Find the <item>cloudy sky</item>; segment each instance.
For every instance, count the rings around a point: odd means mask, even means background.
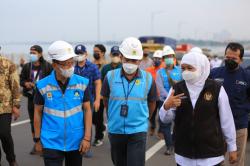
[[[245,0],[1,0],[0,11],[0,42],[15,42],[38,41],[52,41],[60,39],[71,41],[92,41],[98,39],[97,30],[97,5],[99,1],[100,7],[100,41],[111,40],[121,40],[128,36],[157,35],[162,35],[175,38],[212,39],[218,40],[233,39],[243,40],[250,39],[250,0]]]

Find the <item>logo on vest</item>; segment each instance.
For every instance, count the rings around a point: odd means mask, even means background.
[[[204,95],[204,99],[207,101],[211,101],[213,98],[213,96],[211,92],[206,92]]]
[[[52,98],[52,94],[53,93],[49,92],[47,94],[47,99],[51,100]]]
[[[80,94],[79,91],[74,91],[74,99],[79,99],[80,98]]]
[[[136,80],[135,83],[135,85],[140,85],[140,80]]]

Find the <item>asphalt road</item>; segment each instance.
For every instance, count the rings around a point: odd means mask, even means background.
[[[29,153],[33,145],[30,129],[30,123],[25,123],[20,125],[12,126],[12,135],[14,139],[15,148],[15,152],[17,157],[17,160],[20,166],[44,166],[42,157],[34,155],[30,155]],[[164,153],[165,148],[162,141],[159,142],[159,139],[154,136],[148,136],[147,143],[147,151],[146,156],[147,160],[146,162],[146,166],[176,166],[173,155],[169,156],[165,156]],[[90,166],[112,166],[112,163],[110,155],[110,147],[109,142],[106,134],[103,146],[97,147],[92,147],[93,154],[93,158],[83,159],[83,165]],[[26,106],[27,100],[24,98],[22,98],[22,109],[21,107],[22,114],[20,119],[16,122],[21,122],[28,119],[28,114],[26,110]],[[246,156],[247,157],[245,166],[250,166],[250,142],[248,142]],[[6,166],[8,165],[5,159],[5,155],[2,151],[2,166]]]

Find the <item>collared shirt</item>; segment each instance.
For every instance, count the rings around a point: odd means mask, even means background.
[[[103,81],[105,77],[108,72],[109,71],[119,68],[123,67],[122,66],[122,64],[120,63],[116,65],[118,66],[114,67],[112,65],[112,63],[108,64],[104,66],[103,67],[101,71],[101,80]]]
[[[147,98],[149,102],[152,102],[157,101],[158,98],[157,95],[156,85],[153,79],[152,85],[148,94],[148,97]],[[108,98],[110,93],[110,88],[109,86],[107,77],[105,77],[103,83],[101,91],[102,96],[103,96]],[[127,80],[130,82],[137,78],[140,78],[141,76],[141,72],[142,71],[138,70],[135,76],[132,80]],[[120,77],[125,77],[127,79],[125,76],[124,72],[125,71],[121,70]]]
[[[227,95],[224,88],[222,87],[221,87],[218,100],[219,113],[220,121],[222,132],[226,141],[227,145],[228,151],[235,151],[237,150],[236,143],[236,135],[233,118]],[[203,159],[192,159],[176,154],[175,153],[175,158],[176,162],[180,165],[189,166],[200,166],[198,165],[211,166],[216,165],[224,160],[224,156],[221,156]],[[165,110],[164,108],[164,103],[163,105],[159,112],[160,119],[165,123],[168,123],[175,119],[175,109],[173,108],[168,109],[170,110]],[[194,107],[198,98],[198,95],[197,97],[193,97],[189,96],[191,97],[192,106]],[[172,92],[172,87],[170,90],[167,99],[163,102],[165,103],[166,101],[169,97]],[[199,91],[202,89],[196,89]]]
[[[75,74],[82,76],[89,79],[89,83],[88,87],[89,87],[91,102],[92,101],[95,99],[95,81],[101,79],[101,75],[99,70],[98,69],[97,65],[94,64],[87,60],[86,61],[86,62],[84,66],[83,67],[79,67],[77,64],[75,67]]]
[[[34,97],[34,104],[40,105],[44,105],[44,99],[43,97],[37,88],[36,89]],[[60,81],[56,79],[58,84],[61,89],[63,93],[64,94],[70,79],[67,79],[65,83],[63,83]],[[89,87],[88,85],[84,92],[83,104],[84,102],[88,102],[90,99],[90,94],[88,86]]]

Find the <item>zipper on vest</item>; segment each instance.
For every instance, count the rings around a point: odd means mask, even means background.
[[[64,94],[63,94],[62,98],[63,97],[64,111],[64,151],[66,151],[66,118],[65,107],[66,109],[65,105],[65,101]]]

